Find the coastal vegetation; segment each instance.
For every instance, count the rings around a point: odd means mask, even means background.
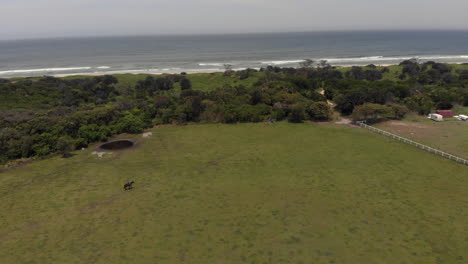
[[[15,159],[46,156],[55,153],[61,153],[66,157],[69,150],[85,148],[90,143],[106,140],[113,135],[124,133],[138,133],[154,125],[191,122],[214,123],[227,123],[273,121],[286,120],[297,123],[307,121],[328,121],[336,117],[335,111],[342,115],[349,115],[354,119],[375,122],[386,119],[402,119],[409,111],[424,115],[435,109],[450,109],[455,106],[468,106],[468,67],[464,65],[451,65],[433,62],[418,63],[412,60],[404,61],[400,65],[384,67],[369,65],[365,67],[336,68],[323,61],[316,64],[307,60],[302,63],[300,68],[284,68],[269,66],[259,70],[249,69],[238,71],[228,69],[223,73],[144,75],[125,74],[110,76],[78,76],[62,78],[50,77],[5,79],[0,80],[0,164]]]

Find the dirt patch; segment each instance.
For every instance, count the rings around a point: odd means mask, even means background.
[[[342,118],[334,123],[339,124],[346,125],[350,125],[352,124],[352,120],[347,118]]]
[[[152,132],[145,132],[147,133],[143,133],[142,137],[144,138],[148,138],[154,135],[153,134]]]
[[[410,127],[419,128],[427,128],[429,127],[419,124],[411,123],[407,122],[397,121],[390,121],[386,122],[387,125],[394,126]]]
[[[137,143],[133,140],[125,139],[121,140],[118,140],[105,143],[99,146],[97,149],[101,151],[116,151],[129,149],[133,148],[136,144]]]
[[[335,107],[336,105],[335,103],[329,100],[327,100],[327,104],[331,106],[331,107]],[[325,90],[323,89],[322,88],[319,92],[319,94],[323,95],[324,97],[325,95]]]
[[[103,158],[104,156],[104,155],[108,154],[110,155],[113,153],[111,152],[101,152],[95,151],[90,154],[95,155],[99,158]]]

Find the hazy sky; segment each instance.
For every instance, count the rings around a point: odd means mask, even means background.
[[[384,29],[461,29],[468,30],[468,0],[0,0],[0,39],[47,37],[100,35],[183,34],[261,32]]]

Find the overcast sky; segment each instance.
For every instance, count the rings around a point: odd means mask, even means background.
[[[0,0],[0,39],[109,35],[178,34],[266,32],[381,29],[459,29],[468,30],[468,0]]]

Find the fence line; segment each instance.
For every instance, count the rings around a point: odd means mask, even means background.
[[[406,138],[404,138],[386,131],[370,126],[366,124],[362,121],[358,121],[357,124],[362,127],[368,129],[372,131],[392,138],[408,144],[412,145],[421,149],[435,154],[443,157],[457,162],[466,165],[468,165],[468,160],[464,159],[448,153],[433,148],[422,144],[411,140]]]

